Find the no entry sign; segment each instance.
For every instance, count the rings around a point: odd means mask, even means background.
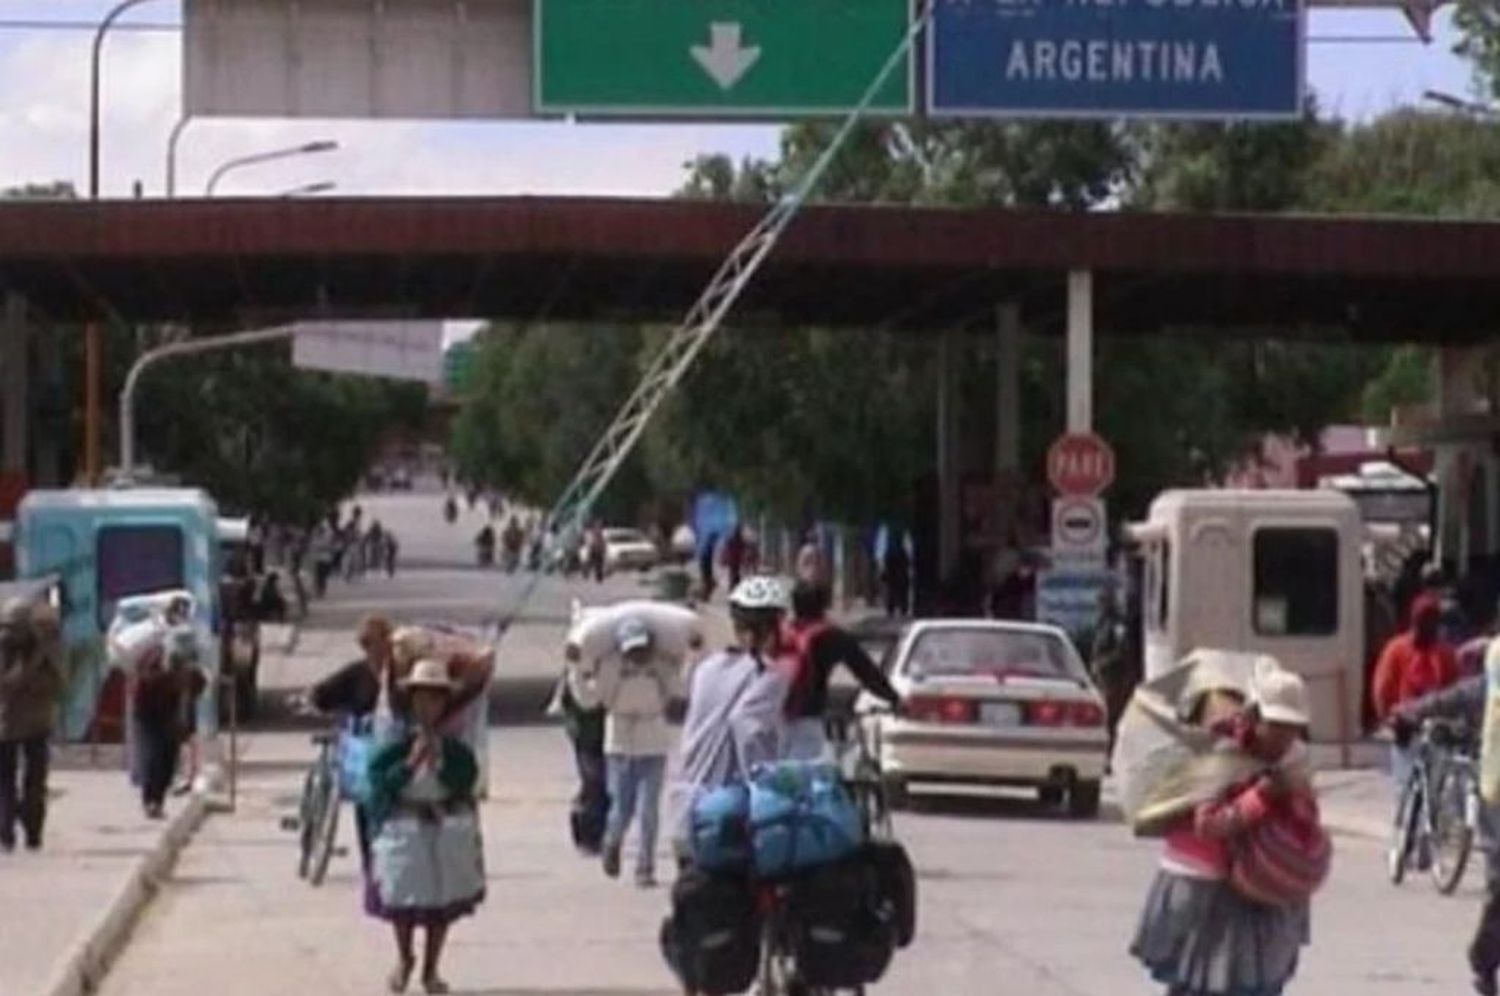
[[[1090,433],[1069,433],[1058,438],[1050,448],[1047,459],[1047,470],[1049,482],[1060,495],[1090,497],[1098,495],[1113,483],[1115,476],[1115,455],[1109,444],[1097,435]]]

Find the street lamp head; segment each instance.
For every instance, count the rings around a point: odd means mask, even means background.
[[[299,152],[310,154],[333,151],[339,148],[339,143],[335,140],[321,140],[308,143],[300,147]]]

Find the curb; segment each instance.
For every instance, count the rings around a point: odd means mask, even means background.
[[[122,884],[94,922],[86,927],[38,996],[85,996],[96,991],[113,961],[125,946],[132,930],[171,871],[180,853],[202,824],[210,809],[204,797],[194,796],[168,824],[150,852],[138,859]]]

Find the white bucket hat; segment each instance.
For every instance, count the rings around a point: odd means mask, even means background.
[[[1257,660],[1252,680],[1252,700],[1264,721],[1275,723],[1305,727],[1310,726],[1310,704],[1306,684],[1300,676],[1283,667],[1274,657],[1264,656]]]
[[[417,661],[411,672],[401,683],[403,689],[412,690],[423,688],[436,689],[451,692],[457,687],[443,661],[432,659],[423,659]]]

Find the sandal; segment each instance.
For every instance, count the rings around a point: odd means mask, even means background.
[[[390,993],[399,995],[406,991],[415,965],[415,961],[401,961],[392,971],[387,980],[387,987]]]

